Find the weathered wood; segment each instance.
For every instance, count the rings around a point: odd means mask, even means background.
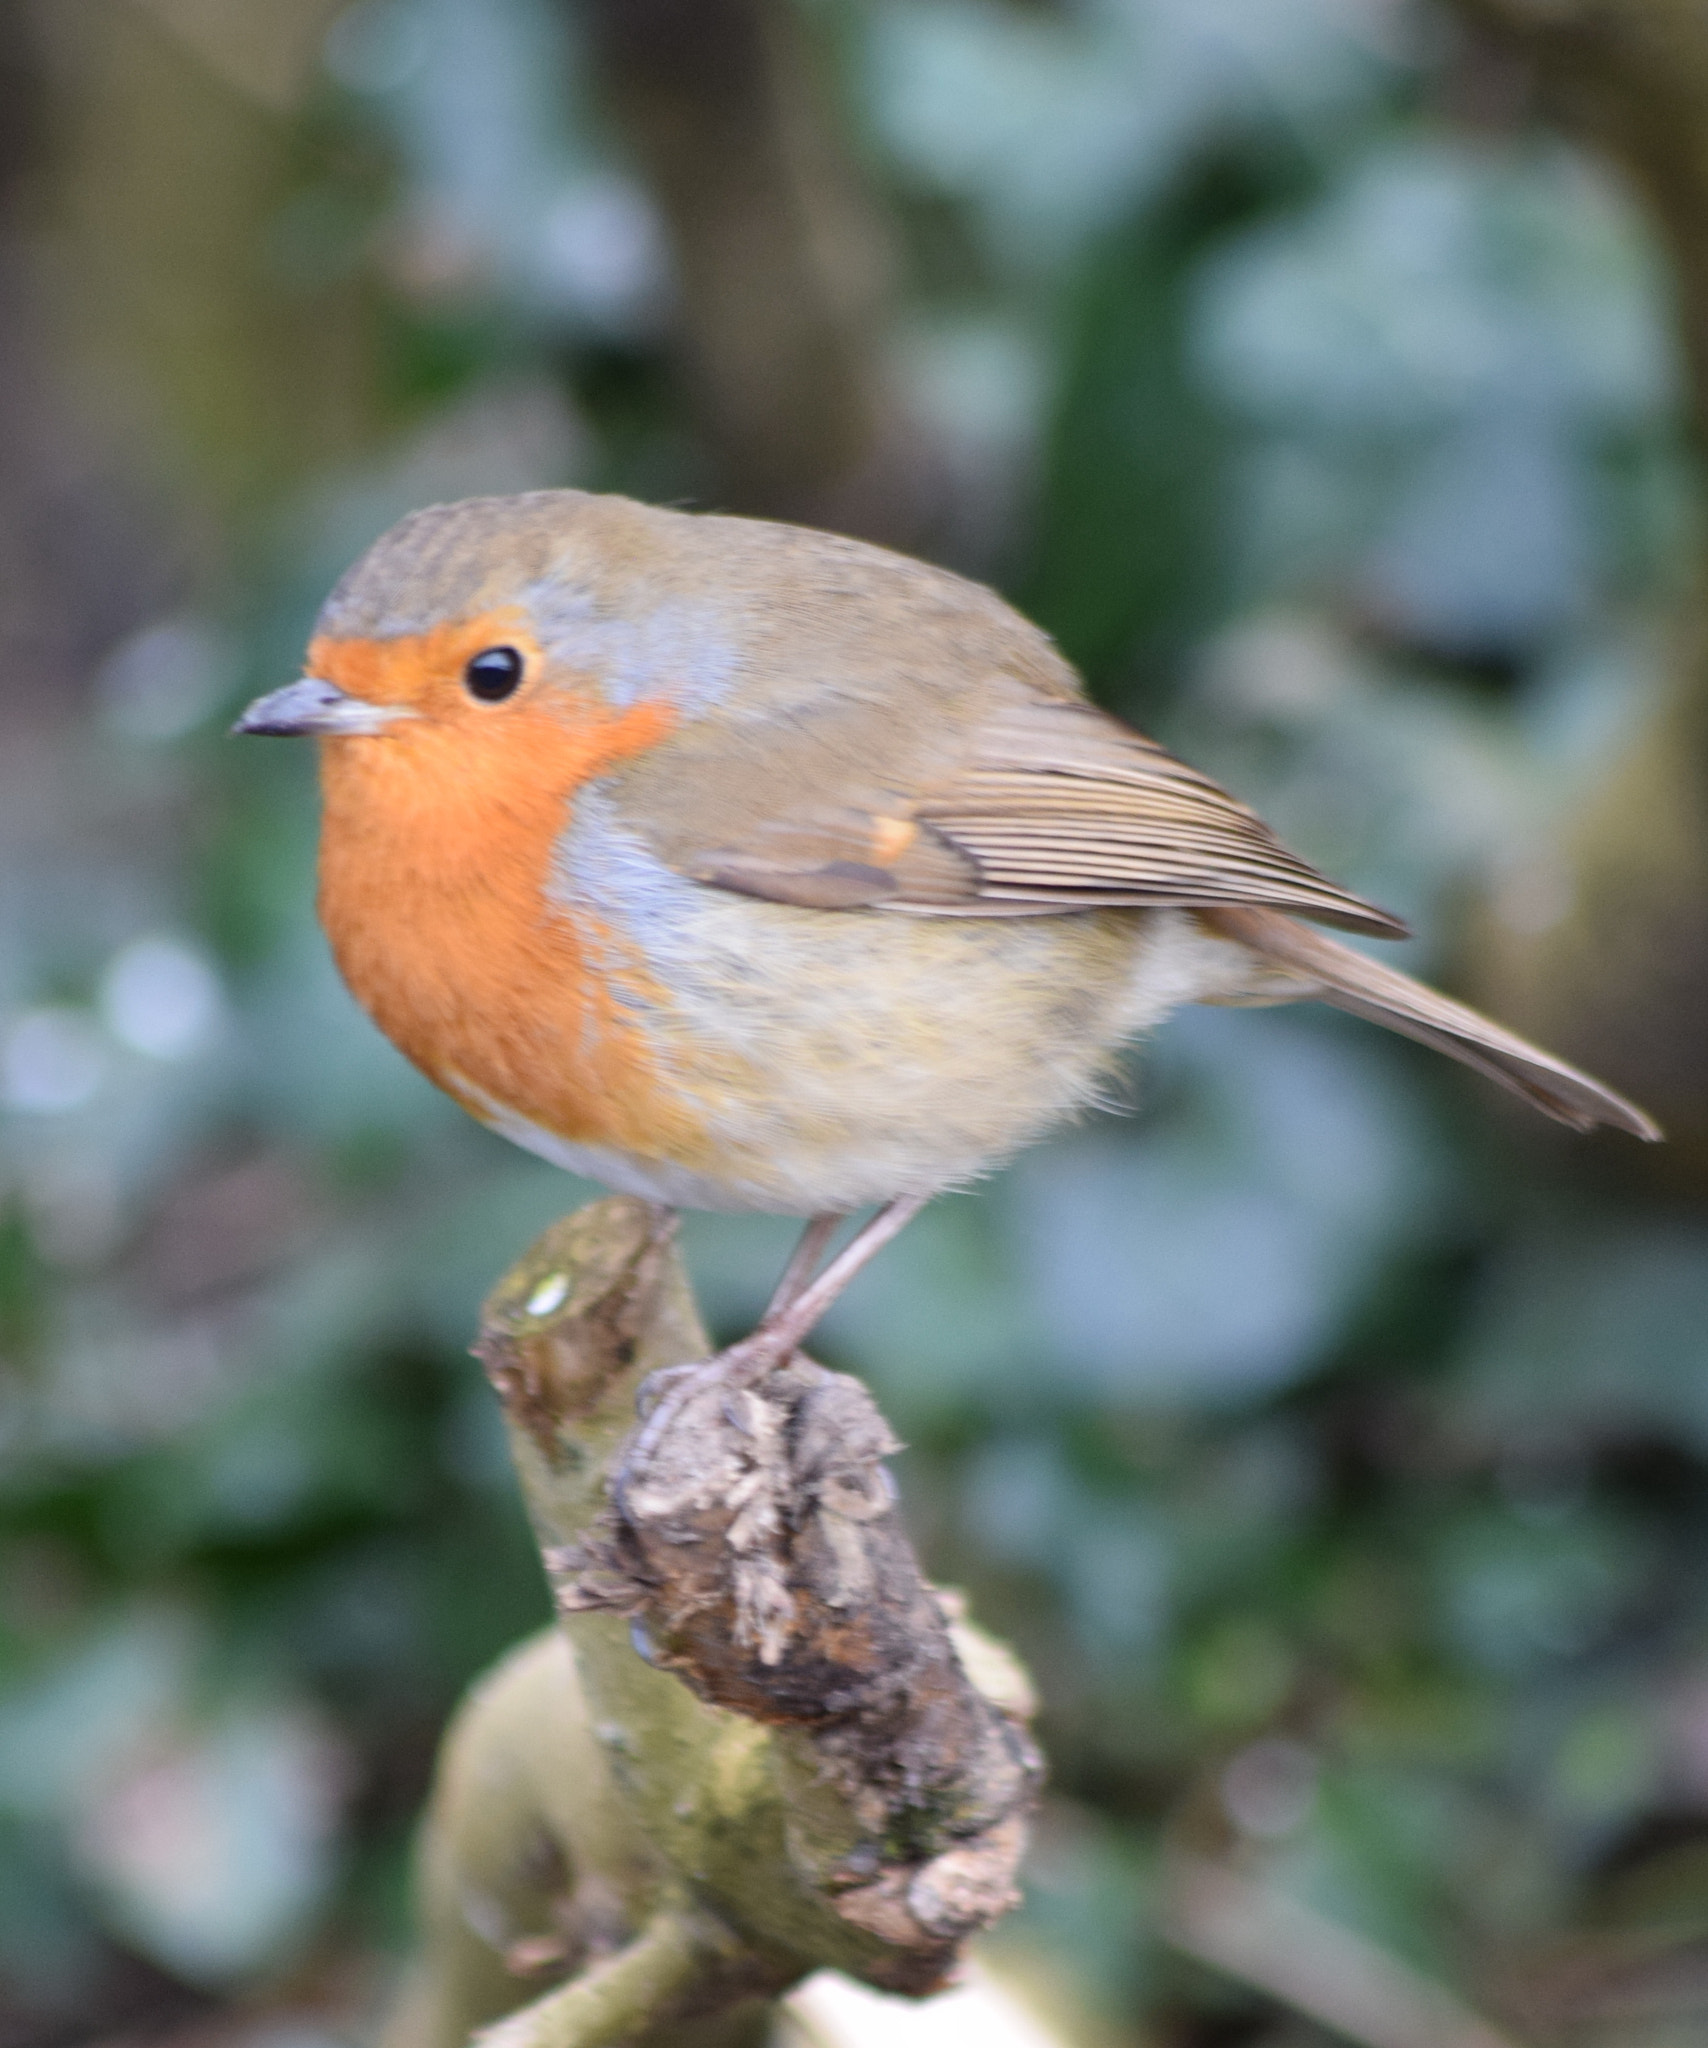
[[[428,1940],[388,2036],[388,2048],[446,2048],[483,2023],[501,2048],[580,2048],[595,2042],[734,2044],[750,2039],[767,2002],[824,1965],[881,1988],[922,1994],[947,1981],[969,1936],[1008,1908],[1040,1766],[1025,1730],[1029,1690],[1007,1654],[969,1630],[920,1576],[881,1462],[896,1444],[861,1385],[800,1358],[754,1390],[691,1402],[613,1501],[607,1481],[627,1451],[646,1379],[706,1353],[668,1212],[611,1198],[554,1225],[487,1302],[477,1349],[501,1398],[530,1514],[562,1607],[562,1641],[528,1645],[476,1693],[447,1740],[421,1853]]]

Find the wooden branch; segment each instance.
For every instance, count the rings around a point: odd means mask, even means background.
[[[1537,847],[1531,864],[1538,888],[1515,888],[1520,911],[1509,919],[1497,899],[1474,930],[1467,964],[1477,1000],[1526,1032],[1614,1079],[1660,1118],[1670,1142],[1624,1170],[1697,1192],[1708,1183],[1708,1067],[1701,1056],[1702,1018],[1708,999],[1708,559],[1698,559],[1694,591],[1682,600],[1667,633],[1668,686],[1655,714],[1575,808],[1558,845]],[[1670,258],[1687,378],[1687,402],[1699,452],[1708,449],[1708,8],[1699,0],[1452,0],[1456,13],[1530,66],[1548,112],[1623,171],[1647,205]],[[1535,927],[1521,904],[1538,891],[1565,904],[1567,913]]]
[[[720,464],[722,485],[733,508],[833,527],[897,545],[922,546],[942,529],[949,507],[945,461],[918,423],[904,420],[882,360],[881,323],[892,266],[887,230],[841,144],[836,109],[795,0],[586,0],[609,99],[667,225],[682,295],[680,342],[694,412]]]
[[[1676,289],[1691,386],[1691,407],[1698,437],[1708,446],[1708,103],[1708,13],[1698,0],[1453,0],[1459,14],[1519,52],[1533,66],[1548,109],[1564,127],[1599,148],[1623,168],[1648,203],[1675,260]]]
[[[1177,1947],[1254,1986],[1364,2048],[1518,2048],[1512,2037],[1494,2028],[1447,1989],[1345,1925],[1229,1862],[1176,1850],[1165,1864],[1164,1929]]]
[[[738,1943],[718,1921],[696,1912],[684,1897],[662,1904],[633,1940],[612,1955],[594,1963],[569,1983],[487,2028],[477,2037],[483,2048],[617,2048],[653,2032],[666,2022],[678,2023],[709,2004],[708,1986],[728,1976]]]
[[[727,1402],[692,1402],[613,1502],[607,1480],[628,1445],[644,1380],[706,1353],[666,1212],[612,1198],[557,1224],[502,1282],[487,1305],[477,1348],[501,1397],[529,1510],[563,1607],[562,1633],[522,1647],[476,1692],[447,1740],[423,1840],[420,1874],[427,1941],[387,2035],[388,2048],[450,2048],[483,2024],[498,2048],[579,2048],[622,2041],[698,2048],[749,2041],[767,2002],[824,1965],[877,1987],[922,1995],[951,1976],[967,1938],[1008,1908],[1040,1765],[1024,1729],[1031,1696],[1018,1668],[921,1580],[880,1461],[896,1446],[863,1387],[803,1360]],[[528,2001],[532,1975],[570,1978]]]

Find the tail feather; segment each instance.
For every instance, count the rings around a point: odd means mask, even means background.
[[[1429,1045],[1524,1097],[1543,1112],[1581,1131],[1607,1124],[1650,1142],[1663,1136],[1659,1126],[1635,1105],[1586,1074],[1439,992],[1275,910],[1244,908],[1200,911],[1203,921],[1256,954],[1266,965],[1302,982],[1300,992]]]

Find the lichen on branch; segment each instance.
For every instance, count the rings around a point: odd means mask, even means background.
[[[1018,1667],[921,1578],[883,1463],[896,1443],[861,1384],[800,1358],[756,1388],[692,1401],[640,1459],[630,1449],[642,1383],[707,1351],[665,1211],[615,1198],[581,1210],[549,1231],[492,1294],[476,1348],[500,1396],[533,1525],[560,1602],[561,1633],[520,1650],[471,1699],[447,1739],[421,1849],[425,1943],[388,2035],[388,2048],[448,2048],[484,2024],[500,2048],[578,2048],[613,2041],[727,2048],[758,2038],[768,2002],[825,1965],[881,1988],[923,1995],[951,1977],[966,1939],[1009,1907],[1040,1763],[1025,1731],[1031,1696]]]

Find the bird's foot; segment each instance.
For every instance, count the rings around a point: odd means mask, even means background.
[[[647,1470],[666,1436],[689,1408],[714,1393],[722,1394],[720,1407],[725,1420],[735,1427],[742,1426],[736,1394],[756,1387],[795,1356],[800,1348],[792,1330],[762,1323],[751,1334],[706,1359],[655,1371],[641,1384],[636,1397],[642,1425],[630,1438],[612,1478],[612,1493],[620,1500],[639,1474]]]
[[[640,1427],[630,1438],[611,1479],[613,1497],[619,1501],[652,1466],[665,1439],[689,1408],[714,1393],[720,1394],[723,1418],[737,1428],[743,1425],[737,1395],[754,1388],[794,1358],[810,1332],[853,1277],[923,1206],[925,1197],[906,1196],[891,1201],[878,1210],[821,1272],[813,1271],[840,1219],[830,1215],[810,1223],[762,1320],[752,1333],[709,1359],[651,1373],[639,1389]]]

